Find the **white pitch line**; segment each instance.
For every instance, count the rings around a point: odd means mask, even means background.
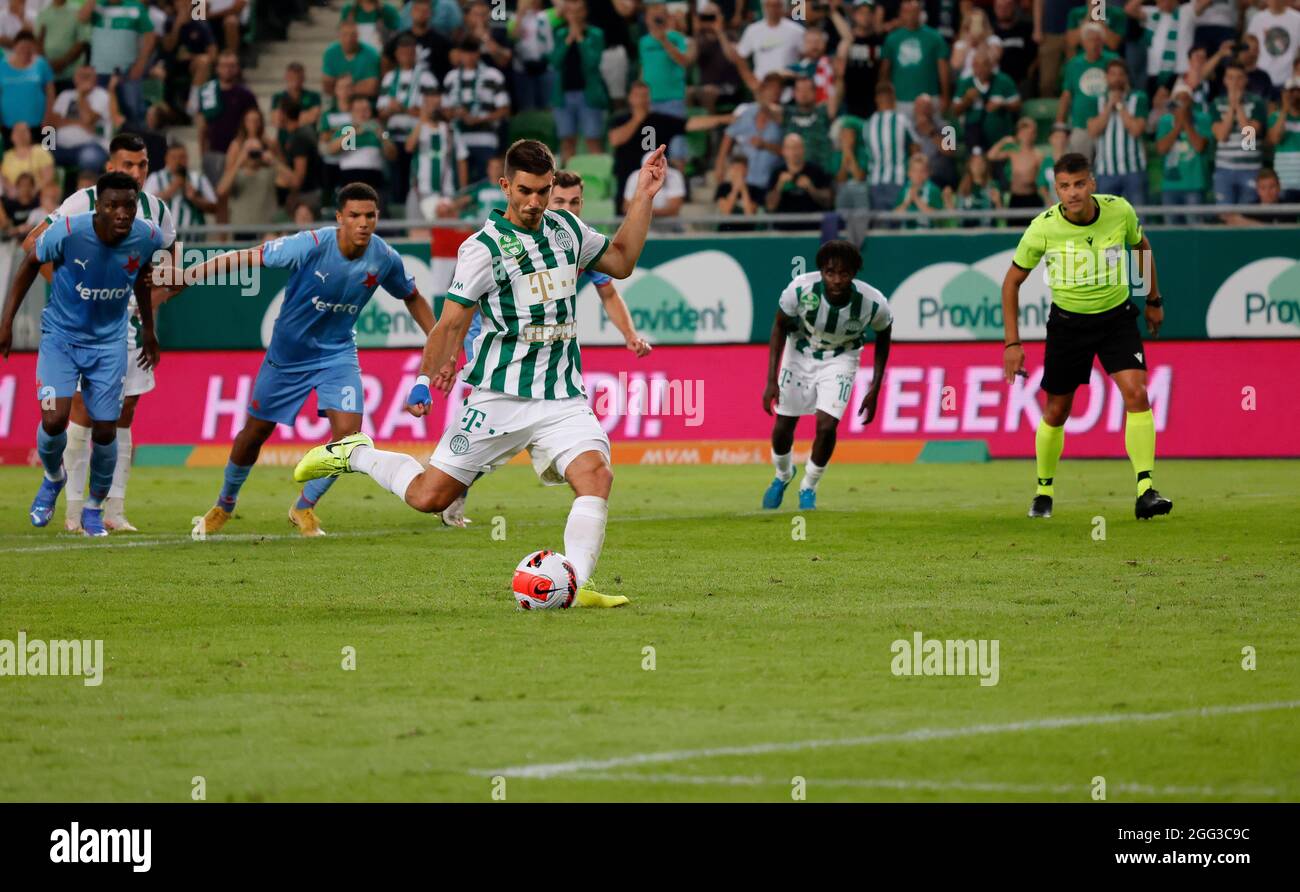
[[[812,776],[805,778],[808,787],[887,789],[902,791],[952,791],[1039,794],[1044,793],[1089,795],[1091,784],[1081,782],[1057,784],[1033,784],[979,781],[890,778],[823,778]],[[622,773],[581,773],[572,778],[577,781],[618,782],[635,782],[705,786],[772,786],[786,788],[791,786],[791,780],[758,776],[703,776],[666,773],[648,774],[626,772]],[[1256,796],[1276,796],[1280,791],[1271,787],[1243,787],[1217,788],[1206,786],[1153,785],[1133,783],[1119,783],[1108,786],[1109,792],[1153,796],[1199,796],[1207,798],[1223,798],[1232,794]]]
[[[925,728],[840,739],[820,739],[634,754],[604,759],[579,759],[570,761],[506,767],[492,770],[472,770],[469,774],[488,777],[547,778],[584,772],[598,772],[631,766],[672,763],[729,756],[748,756],[822,749],[860,747],[892,743],[915,743],[995,734],[1116,724],[1165,721],[1183,718],[1208,717],[1300,708],[1300,699],[1265,703],[1212,706],[1163,712],[1060,717],[942,729]]]
[[[244,533],[228,534],[215,534],[204,541],[193,540],[189,535],[179,534],[165,538],[109,537],[107,541],[86,537],[67,536],[65,541],[42,545],[0,548],[0,553],[32,553],[56,551],[94,550],[112,548],[144,547],[148,546],[159,547],[178,545],[230,542],[297,540],[307,538],[296,532],[279,534]],[[326,539],[385,536],[409,531],[389,529],[388,530],[348,531],[326,534]],[[435,527],[432,532],[441,529]]]

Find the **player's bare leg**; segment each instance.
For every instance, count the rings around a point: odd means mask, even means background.
[[[117,424],[116,438],[118,446],[117,458],[108,497],[104,504],[104,526],[111,531],[139,531],[125,516],[125,502],[126,490],[133,458],[133,447],[131,429],[140,395],[125,396]]]
[[[1029,518],[1051,518],[1054,492],[1054,477],[1063,447],[1064,426],[1070,415],[1074,394],[1047,394],[1043,414],[1036,432],[1036,460],[1037,478],[1036,493],[1028,513]]]
[[[816,430],[814,442],[798,494],[800,510],[814,510],[816,506],[816,488],[830,460],[836,445],[839,419],[819,409],[815,414]]]
[[[297,500],[289,509],[288,514],[289,522],[299,529],[303,537],[313,537],[326,535],[314,510],[318,501],[329,489],[337,478],[333,477],[323,477],[310,480],[305,484]],[[332,440],[338,440],[361,431],[363,418],[361,414],[327,409],[326,414],[330,423]]]
[[[1125,369],[1114,373],[1112,377],[1124,401],[1126,411],[1125,446],[1136,476],[1137,492],[1134,515],[1140,520],[1170,513],[1173,501],[1163,497],[1155,490],[1152,478],[1155,450],[1155,429],[1146,386],[1146,371],[1141,369]]]
[[[65,530],[72,532],[81,532],[81,515],[84,503],[91,448],[90,443],[91,421],[80,392],[76,392],[72,398],[67,431],[67,443],[63,460],[67,476],[66,483]]]
[[[775,470],[775,477],[763,496],[762,507],[766,509],[775,509],[780,506],[785,490],[793,478],[792,451],[795,433],[799,417],[776,414],[771,438],[772,460]]]
[[[235,438],[224,474],[223,486],[216,502],[204,517],[204,533],[217,533],[233,515],[239,492],[257,460],[262,446],[274,432],[276,426],[275,422],[249,416],[243,428]]]
[[[608,515],[608,499],[612,489],[613,473],[603,452],[596,450],[581,452],[565,468],[565,477],[576,495],[565,528],[565,556],[573,566],[578,580],[579,590],[575,604],[584,607],[617,607],[629,602],[625,596],[609,596],[601,594],[587,587],[595,569],[603,544]]]

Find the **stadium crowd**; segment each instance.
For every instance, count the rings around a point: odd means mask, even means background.
[[[401,6],[370,0],[309,10],[308,1],[230,0],[0,0],[0,235],[19,239],[74,189],[93,182],[117,133],[137,133],[148,148],[151,172],[146,188],[168,203],[180,226],[220,221],[248,226],[251,239],[274,221],[305,224],[329,214],[335,188],[358,179],[377,187],[392,213],[414,220],[479,217],[504,203],[496,184],[505,147],[519,136],[542,138],[586,181],[588,217],[614,216],[646,152],[666,143],[673,171],[654,203],[659,218],[680,217],[686,207],[737,219],[721,228],[748,229],[763,215],[871,208],[916,214],[904,226],[926,227],[936,209],[1040,208],[1054,201],[1051,165],[1065,151],[1091,155],[1100,191],[1123,195],[1136,205],[1265,204],[1300,202],[1300,0],[775,0],[493,0],[412,0]],[[264,109],[243,79],[260,40],[283,37],[288,21],[307,15],[337,17],[337,37],[320,58],[295,62],[284,72],[284,86]],[[1209,217],[1233,226],[1284,220],[1283,215],[1223,213]],[[197,127],[196,142],[177,139],[177,127]],[[1170,209],[1169,221],[1206,221]]]

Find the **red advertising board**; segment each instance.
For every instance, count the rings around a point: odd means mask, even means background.
[[[583,350],[584,377],[596,412],[624,459],[646,453],[629,447],[735,442],[734,457],[698,460],[764,460],[763,450],[750,447],[768,438],[771,422],[760,407],[768,357],[764,345],[666,346],[639,360],[622,348],[596,347]],[[1300,456],[1300,413],[1292,391],[1300,376],[1300,340],[1151,342],[1148,346],[1149,383],[1162,457]],[[841,443],[877,447],[896,441],[984,440],[993,457],[1031,457],[1041,404],[1042,344],[1027,344],[1029,377],[1009,386],[1002,382],[998,344],[895,344],[875,420],[866,426],[852,413],[841,422]],[[134,429],[135,444],[222,446],[241,428],[261,352],[165,352],[156,390],[142,398]],[[450,402],[439,397],[429,419],[416,419],[403,412],[404,398],[417,372],[419,353],[405,350],[369,350],[361,352],[367,431],[379,441],[433,444],[461,404],[459,391]],[[1117,390],[1097,368],[1090,385],[1079,390],[1067,431],[1067,457],[1123,457],[1123,409]],[[6,462],[28,461],[39,416],[34,354],[16,354],[0,367],[0,433]],[[329,428],[309,400],[294,426],[281,426],[269,445],[298,447],[326,440]],[[862,399],[871,377],[869,346],[851,393],[851,412]],[[887,455],[850,446],[843,458]]]

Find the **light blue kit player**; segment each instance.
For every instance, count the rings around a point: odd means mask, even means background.
[[[355,320],[379,287],[404,300],[414,320],[425,334],[435,325],[431,305],[419,293],[398,252],[373,233],[378,219],[378,196],[370,186],[354,182],[339,190],[336,226],[299,232],[252,248],[229,252],[207,260],[199,272],[184,279],[202,284],[241,265],[292,270],[269,346],[253,388],[245,424],[233,443],[218,500],[203,518],[203,533],[217,533],[232,516],[240,490],[265,443],[279,423],[292,424],[310,393],[316,391],[318,414],[329,419],[333,439],[361,432],[364,402],[355,338]],[[313,508],[336,479],[329,477],[308,482],[288,516],[305,537],[324,534]],[[178,283],[155,295],[155,301],[166,300],[185,289]]]
[[[11,287],[0,324],[0,351],[7,358],[11,344],[13,321],[42,264],[51,263],[54,270],[47,304],[42,313],[37,372],[42,417],[37,436],[37,451],[45,472],[29,513],[33,526],[47,526],[67,478],[63,463],[72,400],[79,384],[92,423],[89,495],[82,510],[81,529],[89,536],[106,536],[101,507],[111,485],[117,457],[116,425],[121,411],[127,367],[127,335],[129,299],[135,293],[141,320],[141,368],[153,369],[160,356],[149,295],[152,259],[163,244],[163,233],[153,224],[136,218],[139,185],[125,173],[108,173],[98,179],[96,210],[59,219],[38,238],[34,251],[23,259]]]

